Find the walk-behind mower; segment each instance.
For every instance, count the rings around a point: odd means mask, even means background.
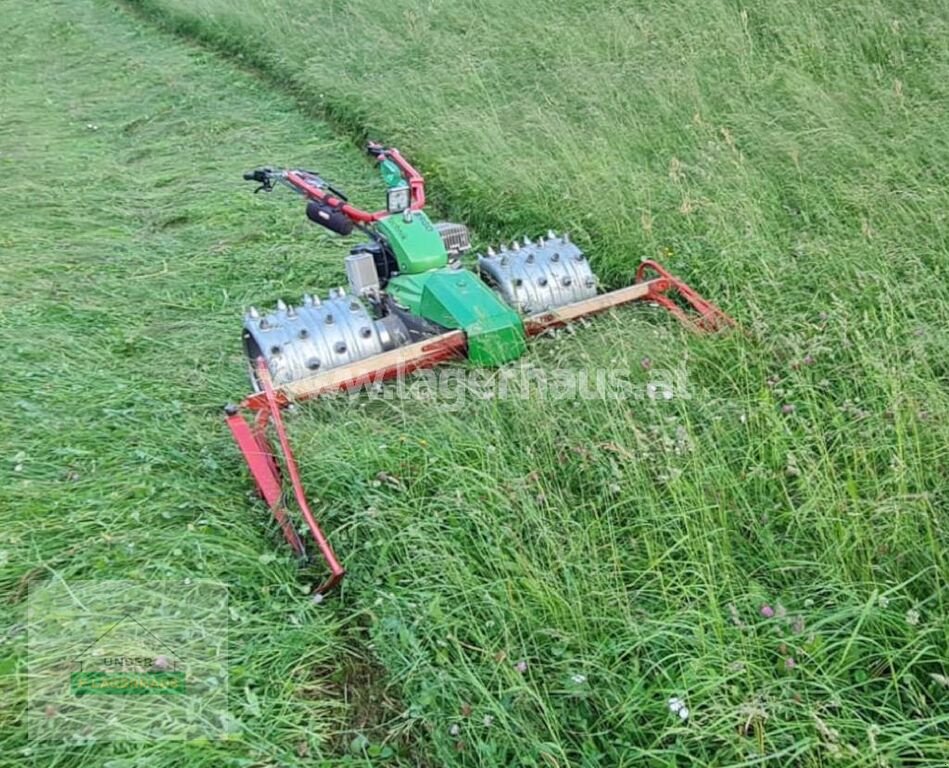
[[[297,306],[279,301],[271,313],[250,308],[244,318],[243,341],[254,391],[239,405],[226,406],[228,424],[264,501],[268,504],[290,546],[301,558],[308,558],[304,537],[308,532],[329,568],[330,576],[316,591],[321,595],[339,582],[345,573],[309,507],[281,414],[289,404],[330,393],[353,390],[462,356],[477,366],[500,366],[524,354],[528,337],[633,301],[644,300],[666,308],[695,331],[714,331],[732,323],[728,316],[652,260],[640,263],[633,286],[598,295],[596,278],[585,255],[566,233],[513,242],[478,255],[475,272],[464,268],[461,257],[470,247],[468,230],[461,224],[431,221],[425,213],[424,178],[395,149],[369,143],[368,153],[375,159],[386,186],[386,208],[373,213],[358,209],[314,171],[259,168],[243,176],[268,192],[281,183],[305,197],[308,219],[344,237],[358,229],[367,238],[344,259],[349,288],[332,288],[325,297],[305,293]],[[283,485],[287,478],[306,529],[296,530]],[[280,447],[275,452],[266,433],[271,424]]]

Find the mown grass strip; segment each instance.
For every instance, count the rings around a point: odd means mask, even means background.
[[[266,512],[255,497],[222,421],[222,405],[247,390],[239,339],[239,319],[246,305],[341,280],[344,246],[315,232],[294,200],[262,200],[241,181],[241,172],[265,162],[321,160],[322,168],[360,199],[378,190],[362,157],[323,124],[301,114],[292,101],[207,53],[155,30],[108,4],[82,1],[3,4],[0,167],[6,180],[0,192],[0,293],[4,455],[0,472],[0,588],[4,603],[0,755],[4,765],[308,765],[348,749],[351,739],[400,710],[362,644],[348,604],[336,600],[316,607],[307,598],[314,581],[283,550]],[[189,578],[222,581],[229,587],[230,704],[227,721],[211,723],[225,738],[203,742],[91,743],[80,737],[30,743],[26,733],[28,589],[62,581],[128,579],[166,583]],[[32,714],[68,724],[78,711],[66,708]],[[65,637],[58,654],[68,654],[72,644]]]

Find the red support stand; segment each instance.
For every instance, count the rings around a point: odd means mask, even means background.
[[[256,411],[252,424],[248,424],[237,405],[226,408],[227,423],[243,455],[260,494],[270,508],[291,548],[301,557],[307,556],[301,539],[291,522],[285,505],[282,478],[276,455],[266,437],[266,427],[271,423],[277,435],[283,460],[283,466],[290,480],[297,506],[330,572],[328,579],[314,591],[320,594],[329,591],[343,579],[345,571],[310,509],[281,415],[281,404],[273,388],[266,365],[261,358],[258,362],[258,378],[262,385],[267,408]]]
[[[644,282],[648,273],[653,273],[659,276],[659,280],[651,281],[659,285],[647,295],[646,300],[654,301],[669,311],[686,326],[697,332],[715,332],[735,325],[735,321],[714,304],[705,299],[687,284],[667,271],[664,267],[652,260],[644,260],[637,269],[636,278],[637,283]],[[698,314],[698,319],[693,319],[667,294],[673,290]]]

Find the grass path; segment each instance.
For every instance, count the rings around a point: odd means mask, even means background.
[[[304,599],[308,585],[280,548],[261,509],[249,496],[249,483],[221,420],[221,406],[246,390],[239,352],[239,318],[246,305],[341,280],[343,246],[312,230],[297,203],[256,198],[239,174],[263,162],[322,162],[321,169],[359,197],[374,183],[360,153],[256,80],[208,54],[160,34],[106,3],[83,1],[0,4],[3,82],[0,91],[0,292],[3,412],[0,416],[3,456],[0,472],[0,588],[4,603],[0,761],[4,765],[127,765],[109,760],[127,753],[152,765],[293,765],[327,750],[331,733],[345,744],[350,712],[343,689],[349,674],[380,695],[373,671],[351,653],[355,611],[335,600],[317,608]],[[27,744],[23,733],[25,628],[27,586],[52,579],[181,578],[187,575],[222,580],[230,586],[231,714],[241,722],[242,742],[216,745],[152,745],[137,751],[118,745]]]

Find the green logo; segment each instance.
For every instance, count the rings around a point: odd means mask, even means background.
[[[70,679],[72,691],[78,696],[92,694],[141,695],[170,693],[185,694],[185,672],[150,671],[146,672],[72,672]]]

